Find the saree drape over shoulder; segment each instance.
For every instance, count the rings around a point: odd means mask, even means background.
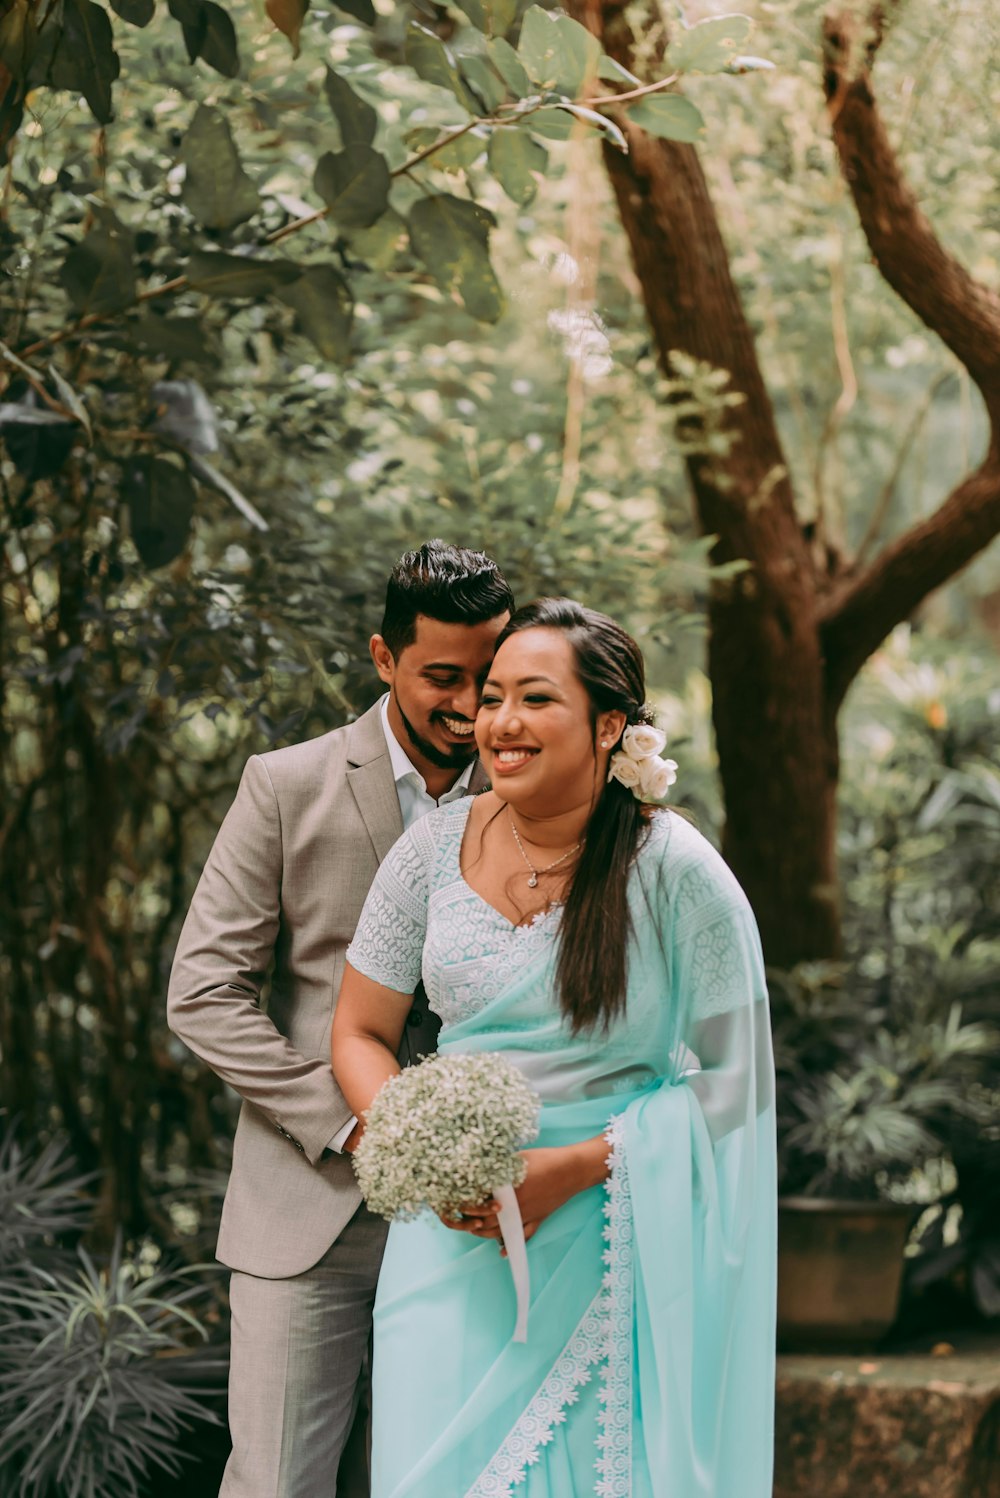
[[[471,802],[467,798],[431,813],[401,838],[379,870],[348,956],[354,968],[391,989],[409,993],[422,975],[432,1008],[442,1017],[441,1051],[503,1051],[543,1099],[539,1145],[566,1144],[606,1131],[611,1168],[608,1184],[580,1193],[545,1221],[528,1246],[532,1303],[526,1344],[511,1342],[516,1302],[510,1272],[495,1243],[448,1230],[432,1217],[391,1227],[375,1310],[373,1498],[768,1498],[771,1493],[776,1229],[773,1074],[764,975],[756,927],[746,899],[721,858],[684,819],[658,812],[630,875],[631,942],[626,1013],[605,1033],[572,1035],[559,1010],[554,984],[560,910],[516,928],[465,883],[459,853]]]

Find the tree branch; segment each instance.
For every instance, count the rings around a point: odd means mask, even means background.
[[[882,37],[882,8],[874,7],[866,29],[857,14],[847,9],[830,12],[824,22],[825,86],[835,144],[869,247],[885,280],[965,366],[983,395],[992,428],[988,453],[981,466],[960,482],[933,514],[887,545],[868,567],[847,575],[824,599],[817,616],[826,659],[826,689],[835,707],[865,660],[895,625],[905,619],[928,595],[971,561],[1000,531],[1000,298],[980,283],[941,244],[905,180],[872,93],[869,69]]]
[[[995,441],[985,462],[958,484],[937,511],[890,544],[859,577],[848,581],[825,601],[818,618],[826,663],[826,686],[833,706],[839,703],[860,667],[894,627],[912,613],[928,594],[964,568],[1000,531],[1000,449]]]
[[[988,400],[1000,401],[1000,297],[975,280],[960,262],[942,246],[904,178],[873,97],[867,64],[851,76],[851,60],[859,45],[859,17],[847,10],[830,13],[824,21],[825,87],[833,135],[844,177],[852,194],[861,225],[879,270],[895,291],[964,364]],[[870,23],[876,28],[867,61],[871,61],[880,38],[877,14]]]

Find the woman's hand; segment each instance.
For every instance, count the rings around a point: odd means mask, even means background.
[[[591,1139],[567,1146],[538,1148],[521,1152],[527,1167],[526,1178],[516,1190],[526,1240],[534,1235],[543,1221],[574,1195],[606,1179],[608,1146],[602,1134]],[[501,1239],[498,1217],[499,1203],[492,1199],[480,1204],[462,1204],[460,1220],[440,1218],[446,1226],[484,1238]]]

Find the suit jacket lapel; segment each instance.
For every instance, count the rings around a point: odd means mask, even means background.
[[[378,860],[382,861],[403,830],[398,797],[390,759],[382,728],[380,705],[376,704],[351,725],[348,746],[347,780],[374,846]]]
[[[349,731],[347,779],[367,828],[380,863],[403,831],[398,795],[382,725],[380,704],[376,703],[351,726]],[[481,764],[477,758],[469,782],[469,792],[474,795],[490,788],[490,782]]]

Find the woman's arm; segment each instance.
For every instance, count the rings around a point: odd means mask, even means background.
[[[344,1097],[360,1121],[383,1084],[401,1070],[396,1056],[413,996],[390,989],[361,974],[348,961],[336,1006],[332,1030],[331,1049],[333,1071]]]

